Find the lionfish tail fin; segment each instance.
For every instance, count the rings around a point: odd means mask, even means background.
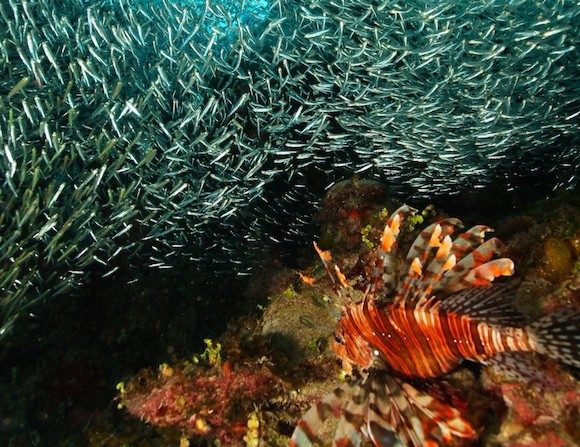
[[[536,350],[540,353],[567,364],[576,368],[580,368],[580,311],[576,309],[566,308],[544,317],[530,326],[530,332],[536,343]]]
[[[296,427],[292,435],[289,447],[309,447],[318,441],[317,434],[325,421],[331,414],[339,412],[342,405],[343,398],[347,390],[350,386],[347,382],[337,387],[331,392],[326,395],[323,399],[311,407],[303,416]]]

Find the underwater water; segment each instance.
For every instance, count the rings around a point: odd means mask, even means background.
[[[375,217],[384,205],[391,212],[397,199],[421,209],[430,204],[474,223],[501,223],[509,241],[535,240],[533,261],[522,260],[522,276],[536,277],[542,297],[577,275],[580,70],[579,66],[580,6],[573,0],[402,1],[190,0],[0,0],[0,390],[0,445],[176,445],[180,440],[180,427],[166,433],[132,420],[125,410],[117,408],[120,382],[128,382],[143,368],[168,363],[161,379],[229,382],[231,372],[219,362],[206,365],[208,377],[192,372],[181,361],[215,348],[216,339],[224,345],[224,358],[237,365],[254,356],[267,358],[275,377],[250,374],[244,369],[230,382],[254,391],[239,400],[275,395],[280,406],[270,403],[271,420],[245,402],[232,405],[244,414],[204,437],[181,430],[202,446],[221,436],[223,446],[231,442],[284,445],[300,415],[292,405],[304,407],[269,384],[293,374],[287,365],[304,361],[293,357],[288,329],[278,357],[260,335],[274,295],[302,288],[296,271],[313,265],[312,240],[356,251],[377,223]],[[314,321],[331,317],[316,312],[300,314],[299,329],[310,329],[306,351],[329,353]],[[328,190],[355,175],[356,180],[328,200]],[[330,360],[318,369],[327,373],[337,365]],[[317,376],[308,367],[301,384]],[[543,222],[553,218],[551,209],[558,209],[561,221]],[[193,430],[203,434],[205,419]]]

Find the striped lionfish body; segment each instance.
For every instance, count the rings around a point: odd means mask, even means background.
[[[475,226],[452,240],[450,235],[463,224],[457,219],[444,219],[425,228],[414,241],[400,269],[394,257],[400,225],[404,217],[416,213],[415,209],[404,205],[395,211],[387,221],[379,246],[372,255],[368,271],[368,284],[362,301],[356,303],[354,290],[338,267],[333,263],[331,253],[314,245],[338,293],[345,301],[335,334],[334,350],[348,373],[356,371],[354,384],[342,384],[309,410],[298,423],[289,445],[295,447],[311,446],[317,439],[316,433],[330,414],[343,411],[332,446],[344,447],[361,445],[363,434],[377,447],[394,446],[434,447],[451,441],[454,437],[475,439],[475,431],[457,409],[410,385],[406,380],[436,378],[454,369],[465,359],[486,364],[517,365],[510,355],[531,351],[542,353],[579,368],[578,348],[580,312],[570,309],[548,316],[531,325],[526,325],[521,315],[510,307],[508,297],[514,288],[500,284],[490,287],[495,277],[512,275],[514,264],[509,258],[492,259],[501,251],[501,242],[494,237],[484,242],[485,233],[492,230],[484,225]],[[349,388],[353,389],[351,399],[343,406]],[[530,376],[523,365],[517,373]]]

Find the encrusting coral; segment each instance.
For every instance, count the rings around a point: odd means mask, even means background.
[[[119,397],[120,407],[124,408],[131,414],[156,427],[177,429],[187,438],[195,436],[212,440],[218,440],[225,446],[257,445],[255,439],[259,438],[259,423],[253,407],[279,392],[279,382],[264,366],[233,366],[227,361],[221,365],[208,368],[204,366],[176,366],[162,365],[157,373],[147,370],[132,378],[120,391]]]

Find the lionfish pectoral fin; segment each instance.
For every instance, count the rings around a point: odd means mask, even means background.
[[[368,407],[368,400],[363,388],[357,387],[353,395],[353,399],[347,404],[343,415],[339,421],[333,442],[333,447],[357,447],[361,445],[362,439],[360,432],[361,427],[364,422]]]
[[[527,323],[525,316],[512,307],[513,297],[517,288],[518,281],[508,283],[498,284],[494,287],[484,288],[466,289],[449,296],[442,300],[440,309],[446,312],[450,312],[467,316],[474,320],[483,321],[487,323],[511,326],[524,327]]]
[[[329,393],[320,401],[314,405],[306,412],[298,423],[292,435],[289,447],[309,447],[318,441],[317,434],[324,423],[331,414],[340,411],[345,393],[351,385],[345,382]]]
[[[475,437],[475,433],[472,427],[461,415],[457,409],[438,400],[434,397],[419,390],[382,370],[371,370],[363,385],[369,390],[367,415],[364,428],[375,447],[413,447],[436,446],[443,442],[450,442],[453,436],[471,439]]]
[[[576,368],[580,368],[580,311],[572,308],[566,308],[544,317],[534,323],[529,327],[528,332],[535,343],[535,350],[540,353],[567,364]]]
[[[412,423],[406,425],[407,438],[412,445],[436,445],[442,443],[448,443],[455,437],[470,439],[475,438],[476,434],[470,423],[463,418],[459,410],[450,405],[438,400],[434,397],[418,390],[406,382],[399,384],[405,397],[409,403],[410,411],[406,411],[412,415],[405,418]]]
[[[398,436],[394,425],[393,412],[393,407],[389,395],[390,388],[385,380],[375,376],[369,382],[371,389],[369,400],[369,407],[366,424],[366,431],[368,436],[375,446],[387,447],[404,447],[404,445]]]

